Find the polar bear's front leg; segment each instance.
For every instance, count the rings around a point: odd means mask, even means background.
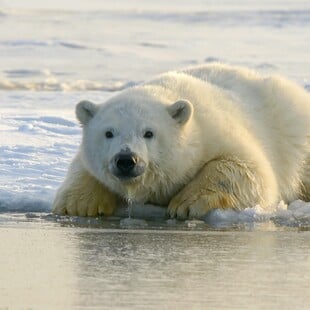
[[[70,215],[86,216],[109,215],[116,209],[116,196],[111,192],[101,183],[92,176],[85,170],[79,168],[75,161],[69,170],[68,175],[64,183],[57,193],[53,205],[53,213],[61,215],[69,214]]]
[[[238,160],[221,159],[217,160],[213,160],[206,164],[200,172],[195,176],[193,180],[180,191],[170,202],[168,208],[168,212],[171,217],[176,217],[181,219],[192,218],[201,218],[207,214],[210,210],[218,208],[228,208],[241,209],[253,206],[259,203],[264,204],[262,193],[261,181],[256,172],[245,163]]]

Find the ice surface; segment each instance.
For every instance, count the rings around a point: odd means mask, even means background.
[[[309,85],[309,58],[307,53],[310,49],[309,27],[310,23],[310,2],[306,0],[251,1],[241,0],[237,1],[229,0],[222,1],[198,0],[187,2],[161,0],[156,2],[148,0],[141,2],[120,0],[116,1],[54,1],[50,3],[35,0],[27,1],[0,1],[0,45],[2,61],[0,63],[0,90],[118,90],[129,85],[142,81],[158,73],[196,63],[202,63],[206,59],[218,59],[228,62],[285,74],[304,85]],[[272,66],[261,68],[266,62]]]
[[[51,3],[33,0],[29,1],[12,0],[0,2],[0,55],[2,60],[0,66],[0,211],[37,212],[50,212],[53,198],[66,173],[69,163],[76,152],[81,138],[81,129],[74,117],[74,107],[77,102],[84,99],[102,102],[118,91],[150,78],[154,75],[167,70],[205,62],[220,61],[252,67],[260,71],[284,74],[309,90],[310,80],[310,3],[306,0],[290,1],[286,0],[250,2],[243,0],[238,1],[226,0],[220,2],[196,0],[188,2],[172,1],[144,1],[137,6],[135,1],[93,1],[89,2],[56,0]],[[273,223],[284,226],[310,225],[310,204],[296,201],[287,206],[283,202],[271,209],[264,210],[258,206],[238,212],[231,210],[215,210],[203,220],[210,226],[232,225],[243,223]],[[168,225],[178,225],[174,220],[167,220],[165,209],[148,205],[143,207],[138,205],[132,209],[133,219],[157,219]],[[127,218],[127,208],[117,210],[119,218]],[[190,221],[185,224],[189,227],[200,227],[200,222]]]

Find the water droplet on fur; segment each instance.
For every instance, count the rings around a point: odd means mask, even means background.
[[[132,214],[133,204],[133,200],[131,199],[127,199],[128,209],[128,218],[130,219]]]
[[[127,228],[144,227],[148,225],[146,221],[145,220],[132,218],[133,208],[133,206],[136,202],[134,198],[134,192],[131,191],[130,188],[128,188],[127,193],[127,201],[128,209],[127,207],[128,213],[128,218],[122,219],[120,222],[120,226],[123,227]]]
[[[134,200],[134,193],[132,192],[130,186],[127,190],[127,197],[128,213],[128,218],[130,219],[132,215]]]

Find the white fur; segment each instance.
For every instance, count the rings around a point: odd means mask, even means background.
[[[252,199],[253,204],[270,205],[282,199],[288,202],[300,196],[302,183],[309,184],[310,95],[300,87],[280,77],[263,77],[249,70],[220,64],[213,64],[176,72],[168,72],[143,85],[128,89],[103,104],[95,107],[89,103],[78,105],[77,116],[83,125],[83,141],[75,165],[75,172],[78,161],[79,169],[87,171],[110,190],[120,196],[163,205],[167,205],[177,193],[182,192],[174,201],[182,198],[184,203],[191,194],[186,188],[190,189],[201,205],[196,210],[201,210],[202,202],[217,206],[215,197],[210,203],[210,195],[205,193],[199,186],[204,187],[216,192],[221,181],[221,176],[229,181],[227,192],[235,194],[232,207],[242,207]],[[110,173],[111,160],[116,153],[128,147],[146,163],[146,172],[134,182],[122,183]],[[154,136],[151,140],[143,138],[143,133],[147,130],[154,130]],[[61,189],[70,187],[70,181],[74,176],[69,173]],[[114,139],[106,139],[105,134],[106,130],[114,132]],[[200,177],[194,178],[203,171]],[[198,213],[192,210],[193,216]],[[179,208],[175,204],[172,209]]]

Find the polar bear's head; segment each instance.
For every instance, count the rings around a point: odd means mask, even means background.
[[[132,88],[109,100],[105,104],[97,105],[88,101],[81,101],[76,108],[76,115],[83,128],[83,141],[81,147],[81,157],[84,165],[89,172],[113,191],[125,198],[131,198],[143,202],[151,200],[153,196],[162,195],[164,204],[168,198],[166,193],[171,192],[171,186],[181,185],[189,174],[191,158],[193,151],[189,145],[190,134],[187,128],[193,113],[193,106],[189,101],[181,99],[170,102],[166,102],[142,88]]]

